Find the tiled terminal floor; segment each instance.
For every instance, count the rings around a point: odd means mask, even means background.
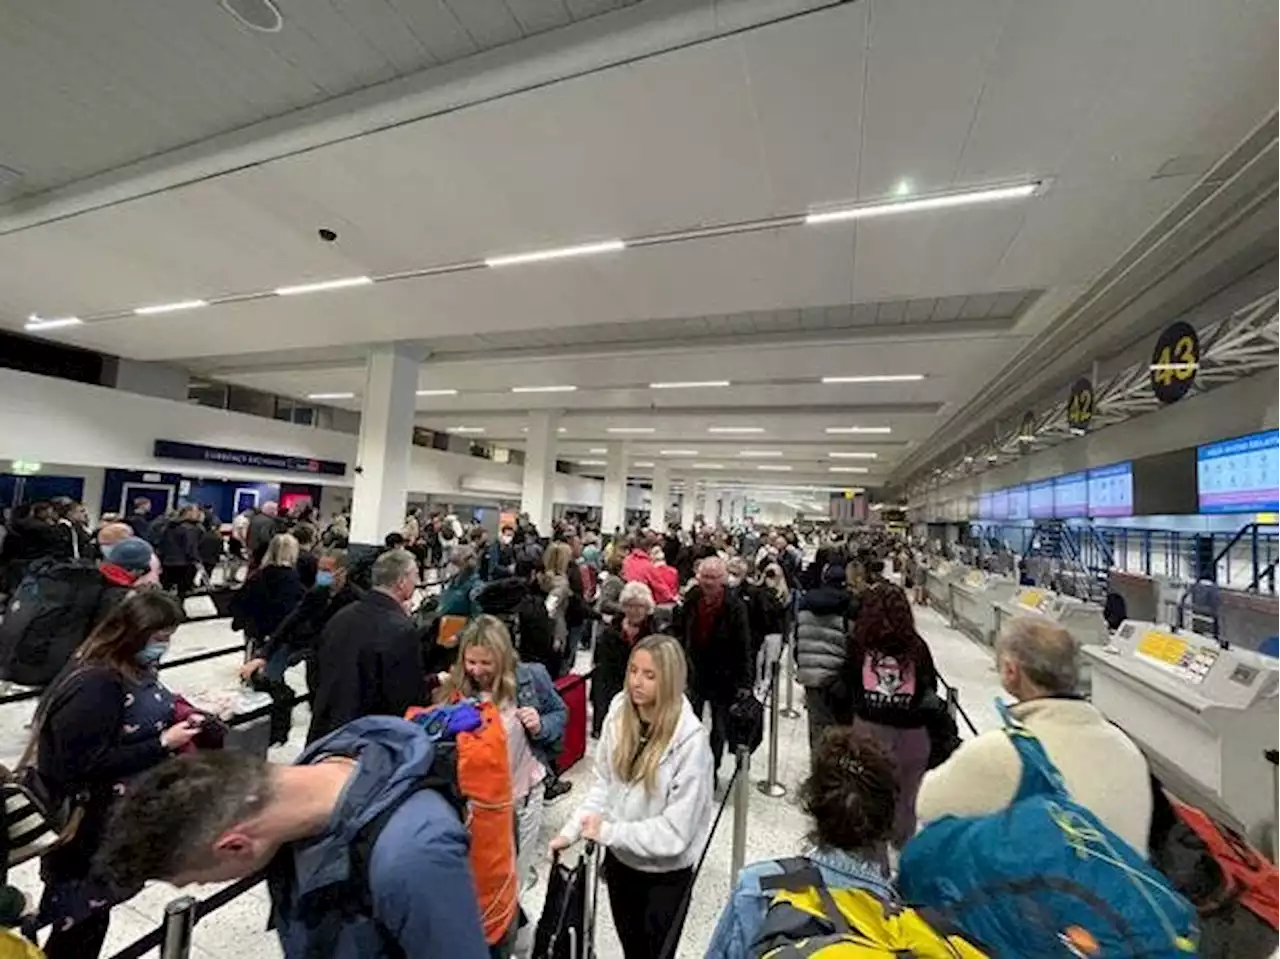
[[[805,821],[794,802],[796,787],[808,770],[807,725],[804,718],[781,720],[779,736],[779,778],[789,789],[786,798],[773,799],[751,790],[746,860],[794,854],[802,849]],[[940,673],[961,691],[961,702],[980,730],[997,723],[991,701],[999,692],[990,653],[948,627],[934,611],[919,611],[918,627],[931,646]],[[193,954],[198,959],[268,959],[281,955],[274,934],[265,931],[269,904],[263,887],[258,887],[199,922]],[[732,819],[731,805],[715,835],[698,883],[678,956],[701,957],[729,891]],[[160,924],[165,904],[180,894],[167,884],[153,884],[133,900],[115,908],[104,956],[109,956]],[[165,680],[175,689],[197,699],[200,692],[235,689],[237,656],[233,655],[165,671]],[[175,638],[171,657],[234,644],[239,638],[228,629],[228,619],[184,625]],[[32,708],[31,703],[0,706],[0,756],[10,763],[21,753]],[[583,761],[568,774],[576,789],[548,809],[544,830],[544,841],[557,831],[580,797],[590,773],[590,761]],[[596,946],[601,959],[615,959],[623,955],[608,914],[607,896],[602,894]],[[309,719],[306,707],[297,709],[290,743],[272,750],[272,759],[288,761],[300,751]],[[35,900],[41,886],[34,863],[17,870],[11,880]],[[753,759],[752,780],[764,777],[767,752],[762,748]],[[541,905],[542,883],[527,900],[536,913]],[[296,689],[305,688],[299,670],[289,677]],[[726,758],[722,778],[727,781],[733,769]],[[802,696],[797,686],[795,702],[802,709]],[[207,895],[211,889],[195,889],[192,895]]]

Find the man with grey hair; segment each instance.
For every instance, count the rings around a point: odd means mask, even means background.
[[[404,549],[392,549],[380,555],[371,568],[371,589],[363,598],[339,611],[325,626],[317,646],[312,724],[307,737],[309,743],[357,718],[372,715],[402,716],[410,706],[425,704],[427,693],[419,631],[408,614],[408,607],[417,585],[418,569],[415,557]]]
[[[1010,621],[996,642],[997,666],[1003,688],[1017,700],[1010,712],[1038,738],[1074,798],[1141,853],[1146,856],[1152,808],[1148,763],[1130,738],[1077,693],[1080,659],[1078,644],[1067,631],[1048,621],[1023,617]],[[917,815],[922,823],[946,815],[977,816],[1007,808],[1018,792],[1023,773],[1021,761],[1005,730],[996,728],[967,741],[943,764],[925,775],[917,797]]]

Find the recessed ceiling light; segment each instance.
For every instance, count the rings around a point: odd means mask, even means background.
[[[863,467],[829,466],[827,472],[837,473],[865,474],[869,472],[868,468]]]
[[[279,296],[287,296],[313,293],[367,285],[374,283],[370,276],[355,276],[311,283],[287,286],[276,288],[274,292]]]
[[[656,465],[651,461],[635,461],[632,465],[637,468],[652,468]]]
[[[878,454],[874,452],[842,452],[832,451],[827,454],[829,458],[836,459],[874,459],[878,458]]]
[[[922,374],[883,374],[876,375],[825,376],[820,380],[824,384],[863,384],[909,382],[920,381],[926,377]]]
[[[756,468],[761,471],[788,472],[792,471],[793,467],[791,465],[773,464],[759,464]]]
[[[562,393],[573,392],[577,390],[577,386],[573,385],[550,385],[546,386],[536,386],[514,387],[510,388],[512,393]]]
[[[326,392],[307,394],[308,400],[345,400],[352,399],[356,396],[354,392]]]
[[[761,427],[749,427],[729,426],[713,427],[708,427],[708,432],[714,434],[757,434],[764,433],[765,429]]]
[[[700,451],[692,449],[663,449],[658,452],[664,456],[698,456]]]
[[[448,432],[459,434],[481,434],[485,432],[485,428],[481,427],[467,426],[458,426],[447,429]]]
[[[693,463],[691,468],[698,469],[710,469],[714,470],[723,469],[725,465],[718,463]]]
[[[134,309],[134,313],[141,316],[162,314],[200,308],[208,306],[208,301],[200,299],[187,300],[141,307]]]
[[[608,464],[602,460],[587,459],[589,460],[578,460],[578,466],[605,466]]]
[[[523,253],[490,257],[483,260],[487,267],[498,267],[532,263],[560,259],[622,251],[627,247],[623,240],[609,240],[605,241]]]
[[[830,434],[887,434],[891,433],[891,427],[856,427],[829,427],[825,429],[825,433]]]
[[[908,196],[913,192],[911,182],[905,178],[898,181],[894,188],[893,192],[895,196],[903,197]]]
[[[806,216],[805,224],[814,225],[962,206],[1012,199],[1025,198],[1036,192],[1040,185],[1039,181],[1015,186],[938,195],[916,199],[858,205],[841,209],[811,213]]]
[[[652,427],[611,427],[606,429],[606,432],[613,434],[653,434],[656,430]]]
[[[592,448],[588,450],[588,454],[603,455],[607,454],[608,450],[605,448]]]
[[[72,316],[57,318],[42,318],[32,313],[23,327],[27,331],[40,331],[82,325],[82,319]]]
[[[439,396],[448,396],[457,395],[458,389],[425,389],[416,391],[416,395],[420,397]]]
[[[784,451],[776,450],[743,450],[738,453],[738,457],[749,458],[777,458],[784,456]]]
[[[649,383],[650,389],[671,389],[727,387],[731,385],[730,381],[726,380],[710,380],[704,381],[662,382]]]

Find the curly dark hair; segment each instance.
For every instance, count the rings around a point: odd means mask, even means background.
[[[892,837],[898,793],[895,762],[889,752],[868,732],[849,726],[827,728],[813,755],[811,773],[801,786],[799,796],[802,809],[814,820],[809,840],[818,846],[850,851],[882,848]]]
[[[878,582],[862,594],[860,607],[853,627],[855,640],[865,648],[886,653],[898,652],[907,647],[913,638],[922,642],[916,629],[910,601],[903,590],[889,582]]]

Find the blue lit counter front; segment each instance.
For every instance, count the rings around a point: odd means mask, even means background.
[[[1004,577],[990,575],[980,570],[968,569],[964,575],[949,581],[949,608],[953,627],[965,631],[988,646],[993,645],[997,629],[997,604],[1007,603],[1013,599],[1019,588],[1014,580]]]
[[[1083,651],[1092,671],[1092,702],[1112,721],[1125,730],[1146,753],[1155,773],[1177,796],[1235,821],[1256,845],[1274,851],[1275,821],[1274,767],[1263,756],[1278,746],[1277,660],[1246,649],[1222,649],[1214,639],[1148,622],[1129,620],[1122,624],[1108,647],[1089,647]]]

